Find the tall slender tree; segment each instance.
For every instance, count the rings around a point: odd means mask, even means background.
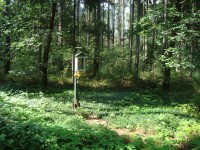
[[[141,12],[141,0],[137,0],[137,27],[136,40],[136,44],[135,59],[135,67],[134,78],[137,79],[139,78],[139,66],[140,52],[140,40],[139,29],[140,31],[139,27],[140,29],[139,25]]]
[[[73,28],[72,37],[73,41],[72,46],[72,54],[73,54],[72,58],[73,56],[72,61],[73,61],[72,64],[73,69],[72,70],[73,84],[75,82],[74,78],[75,70],[75,56],[77,52],[76,51],[76,7],[77,3],[76,5],[76,0],[73,0]]]
[[[99,76],[100,62],[100,34],[101,36],[100,32],[101,32],[99,27],[101,22],[100,4],[100,0],[96,2],[95,9],[95,47],[94,52],[93,67],[93,77],[97,77]]]
[[[122,40],[121,38],[122,42],[122,46],[123,52],[124,54],[125,44],[125,6],[126,8],[125,4],[125,0],[122,0]]]
[[[130,32],[129,43],[130,50],[129,54],[130,52],[129,57],[130,55],[129,62],[129,72],[133,71],[132,70],[133,56],[133,40],[134,36],[133,38],[133,33],[134,27],[133,29],[134,25],[134,0],[130,0],[130,25],[129,26],[130,30],[129,28]]]
[[[150,62],[152,71],[153,71],[153,79],[154,77],[154,73],[155,69],[154,71],[154,65],[153,61],[154,57],[154,50],[155,52],[157,48],[156,47],[155,40],[156,42],[156,31],[154,28],[153,30],[152,33],[153,31],[152,36],[152,46],[151,47],[153,48],[150,48],[148,56],[150,58],[148,58]],[[153,0],[153,9],[155,12],[156,8],[156,0]],[[157,23],[156,22],[156,17],[154,16],[153,20],[153,24]]]
[[[107,46],[109,50],[110,47],[110,2],[108,2],[108,6],[107,17]]]
[[[10,19],[10,0],[5,0],[6,6],[5,4],[5,9],[4,16],[6,19],[5,24],[6,28],[5,43],[4,59],[4,66],[3,70],[4,74],[8,74],[10,70],[11,60],[10,61],[11,57],[10,52],[11,39],[10,32],[11,34],[10,29],[10,21],[9,23]]]
[[[114,51],[115,43],[115,0],[114,0],[112,4],[112,41],[113,49]]]
[[[121,4],[123,4],[121,0],[118,0],[117,3],[117,11],[116,15],[117,21],[117,26],[118,38],[118,42],[121,47],[122,44],[122,15],[121,10],[123,9],[123,5]]]
[[[104,47],[104,26],[105,22],[104,24],[105,16],[105,3],[103,2],[102,8],[101,13],[102,11],[102,23],[101,30],[102,28],[101,41],[101,49],[105,48]]]
[[[52,1],[51,8],[52,6],[51,11],[51,15],[49,25],[49,32],[47,36],[47,41],[46,45],[44,49],[43,57],[42,72],[42,84],[45,86],[47,86],[48,80],[48,66],[49,54],[51,47],[52,37],[52,33],[54,29],[54,25],[56,9],[57,3],[54,1]]]
[[[163,73],[164,77],[163,78],[163,89],[168,90],[169,90],[170,86],[170,77],[171,71],[170,67],[165,64],[167,63],[163,63],[163,70],[164,68]],[[168,0],[163,0],[163,22],[167,22],[168,13],[167,12],[168,4]],[[168,38],[169,37],[165,36],[163,38],[163,55],[169,54],[166,52],[166,50],[168,47]],[[164,30],[166,30],[167,26],[166,27],[165,25]]]

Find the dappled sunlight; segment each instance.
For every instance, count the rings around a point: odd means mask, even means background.
[[[0,0],[0,150],[137,150],[200,150],[200,34],[199,30],[200,18],[200,0],[64,0]]]
[[[0,98],[1,110],[0,114],[1,118],[0,129],[2,132],[0,141],[5,143],[2,147],[16,146],[21,148],[30,145],[41,145],[41,149],[45,148],[69,149],[80,148],[84,147],[88,149],[102,147],[106,149],[125,149],[129,146],[136,147],[150,147],[146,141],[151,141],[154,147],[186,147],[192,138],[200,136],[200,128],[198,111],[191,100],[198,98],[198,96],[192,96],[188,98],[184,96],[179,96],[173,93],[166,94],[161,91],[143,90],[133,91],[92,91],[80,90],[80,97],[81,107],[76,110],[72,109],[72,101],[73,92],[70,90],[55,90],[54,92],[46,91],[42,91],[36,88],[28,91],[25,89],[18,90],[8,85],[0,86]],[[17,139],[11,137],[22,137]],[[11,144],[7,144],[11,140]]]

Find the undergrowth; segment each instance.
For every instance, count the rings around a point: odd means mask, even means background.
[[[67,150],[84,149],[118,149],[139,150],[144,149],[148,150],[157,149],[163,150],[180,149],[191,149],[198,150],[200,147],[200,124],[199,111],[196,104],[199,100],[199,94],[169,92],[165,93],[158,89],[152,90],[122,91],[103,90],[79,89],[79,95],[82,107],[77,110],[72,110],[72,103],[73,91],[69,89],[50,88],[46,89],[35,87],[28,88],[14,84],[2,84],[0,87],[0,149],[59,149]],[[95,115],[99,118],[107,121],[109,128],[102,125],[89,125],[85,120],[91,115]],[[128,129],[133,133],[130,137],[117,135],[111,128],[115,128]]]

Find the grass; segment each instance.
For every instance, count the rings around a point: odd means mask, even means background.
[[[73,110],[71,101],[73,96],[72,88],[65,89],[61,88],[52,88],[46,89],[35,87],[26,87],[13,84],[2,84],[0,88],[0,149],[74,149],[139,149],[144,149],[148,150],[155,149],[192,149],[196,150],[200,148],[200,118],[198,109],[195,102],[200,100],[199,93],[187,93],[171,92],[165,93],[158,89],[150,90],[130,90],[118,91],[106,89],[107,90],[94,90],[85,88],[79,91],[79,95],[82,107],[77,110]],[[103,120],[107,121],[108,127],[97,125],[91,125],[86,122],[86,118],[92,114]],[[124,136],[119,136],[110,128],[128,129],[133,133],[130,137]]]

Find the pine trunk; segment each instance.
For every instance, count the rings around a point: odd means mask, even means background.
[[[115,0],[114,0],[113,9],[112,18],[113,26],[112,29],[113,27],[112,31],[113,29],[112,41],[113,49],[114,51],[115,39]]]
[[[110,3],[108,3],[108,12],[107,25],[107,46],[109,50],[110,47]]]
[[[93,77],[97,77],[97,79],[99,75],[100,63],[99,58],[100,60],[99,56],[100,58],[100,28],[99,28],[101,16],[100,15],[100,3],[97,3],[96,8],[97,6],[97,11],[95,8],[95,30],[96,28],[95,43],[94,55],[93,66]]]
[[[9,34],[7,34],[5,38],[5,44],[4,59],[4,65],[3,72],[4,74],[8,74],[10,70],[11,61],[10,58],[11,60],[10,55],[10,50],[11,38]],[[9,9],[10,5],[10,0],[6,0],[5,13],[5,15],[4,16],[9,18],[10,8]],[[10,26],[6,21],[6,29],[9,30],[9,26]]]
[[[52,13],[51,15],[49,27],[49,32],[47,36],[47,44],[44,49],[43,59],[42,70],[42,85],[47,86],[48,80],[48,67],[49,53],[51,48],[52,34],[54,27],[54,22],[56,10],[56,2],[52,2],[52,6],[51,13]]]
[[[139,78],[139,60],[140,56],[139,58],[140,48],[140,36],[137,30],[136,37],[136,44],[135,59],[135,67],[134,78],[137,79]],[[141,22],[140,21],[140,16],[141,4],[140,6],[141,1],[139,0],[137,0],[137,23]]]
[[[164,90],[167,91],[170,89],[170,84],[171,74],[171,70],[164,62],[163,67],[164,71],[163,72],[164,79],[163,80],[163,85],[162,85]],[[164,6],[163,11],[164,22],[168,21],[167,20],[167,17],[168,13],[167,15],[168,0],[163,0],[163,8]],[[168,40],[166,36],[164,36],[163,43],[163,55],[165,55],[166,51],[166,50],[168,47]],[[164,27],[167,28],[167,26]],[[167,57],[169,57],[168,55]]]
[[[130,52],[129,57],[130,55],[129,62],[129,71],[130,73],[132,69],[133,57],[133,30],[134,16],[134,0],[130,0],[130,37],[129,42],[130,50],[129,54]]]

